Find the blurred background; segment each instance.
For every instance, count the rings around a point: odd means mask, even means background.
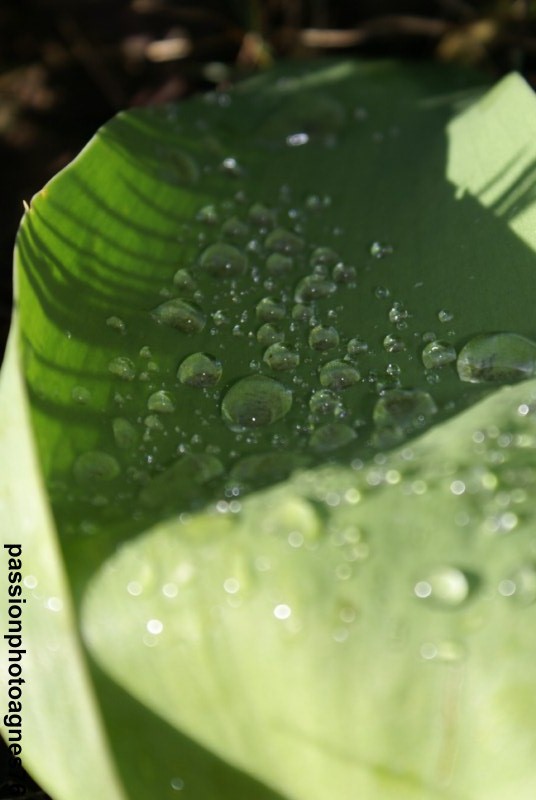
[[[516,68],[536,87],[536,2],[532,0],[263,0],[96,0],[0,0],[0,347],[5,344],[11,311],[11,277],[13,245],[24,204],[59,170],[68,164],[103,123],[123,108],[180,101],[194,92],[228,84],[281,59],[308,59],[333,55],[367,59],[384,57],[462,63],[482,70],[493,80]],[[16,797],[46,798],[36,785],[24,777],[26,794],[17,793],[6,772],[5,750],[0,750],[0,800]]]

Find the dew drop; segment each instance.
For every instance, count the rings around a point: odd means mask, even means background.
[[[113,419],[112,425],[113,433],[115,441],[118,447],[125,450],[130,449],[137,443],[138,438],[138,434],[135,428],[127,419],[120,417]]]
[[[456,353],[455,349],[451,344],[437,340],[426,343],[422,353],[422,358],[425,368],[430,369],[443,366],[456,360]]]
[[[308,275],[299,282],[295,291],[295,299],[296,303],[307,303],[331,295],[336,289],[336,284],[318,275]]]
[[[311,255],[310,262],[312,266],[319,265],[333,266],[340,260],[338,254],[332,249],[328,247],[319,247],[315,249]]]
[[[292,392],[276,380],[260,375],[253,375],[241,379],[231,387],[223,398],[221,410],[223,418],[231,427],[242,428],[253,428],[272,424],[287,414],[292,405]]]
[[[403,430],[410,430],[426,423],[437,411],[437,407],[431,396],[426,391],[409,389],[394,389],[385,391],[375,404],[373,415],[374,422],[381,427],[397,427]]]
[[[212,245],[205,249],[200,258],[199,263],[202,269],[212,276],[220,278],[229,277],[237,277],[245,272],[247,265],[247,258],[242,252],[232,245],[220,242]]]
[[[222,236],[229,239],[240,240],[247,238],[249,231],[247,224],[242,221],[237,217],[231,217],[223,223],[221,230]]]
[[[201,222],[205,224],[212,225],[216,225],[219,221],[219,217],[217,209],[214,205],[206,205],[199,210],[196,215],[196,221]]]
[[[179,298],[174,298],[161,304],[150,313],[157,323],[167,325],[185,333],[199,333],[205,326],[206,322],[206,318],[203,312],[198,307],[184,301]]]
[[[108,369],[110,373],[126,381],[132,381],[136,376],[135,366],[131,359],[122,356],[118,356],[110,361],[108,365]]]
[[[378,241],[374,241],[371,245],[369,251],[371,256],[377,259],[381,259],[393,253],[393,249],[391,245],[383,244]]]
[[[116,316],[111,316],[106,319],[106,325],[111,328],[122,334],[126,332],[126,326],[123,320]]]
[[[406,345],[402,338],[389,333],[383,340],[383,345],[385,350],[390,353],[395,352],[400,352],[406,350]]]
[[[273,210],[259,203],[255,203],[250,208],[248,214],[249,220],[255,225],[260,228],[272,227],[275,223],[275,215]]]
[[[264,296],[256,306],[256,314],[259,320],[266,322],[280,321],[285,318],[286,311],[284,306],[272,298]]]
[[[210,387],[215,386],[219,381],[222,375],[222,366],[221,362],[211,355],[200,352],[198,352],[188,356],[180,365],[177,374],[179,381],[184,384],[199,388]]]
[[[414,587],[414,593],[418,599],[433,601],[435,605],[446,609],[459,607],[467,600],[472,590],[472,581],[469,575],[460,569],[450,566],[442,566],[430,572],[424,579],[417,582]]]
[[[443,323],[449,322],[453,320],[454,316],[451,312],[445,309],[441,309],[438,313],[437,316],[439,321]]]
[[[349,356],[356,356],[368,352],[369,348],[368,344],[362,339],[358,337],[354,337],[348,341],[347,346],[347,352]]]
[[[193,278],[188,270],[184,268],[179,268],[176,272],[173,278],[174,285],[180,290],[189,294],[194,294],[197,289],[197,285]]]
[[[311,348],[320,351],[325,351],[337,347],[339,343],[339,335],[337,330],[333,327],[326,327],[319,325],[311,329],[308,340]]]
[[[309,440],[309,444],[312,449],[318,452],[329,452],[340,448],[348,444],[357,437],[356,432],[349,426],[345,424],[336,422],[323,425],[315,430],[311,435]]]
[[[284,339],[284,333],[271,323],[265,323],[257,330],[257,340],[262,346],[267,347],[275,343],[281,343]]]
[[[344,415],[344,407],[340,398],[336,393],[329,389],[322,389],[313,393],[309,401],[309,406],[311,413],[319,415],[331,415],[338,417]]]
[[[472,339],[463,347],[458,356],[457,363],[458,375],[462,381],[474,383],[499,382],[510,383],[528,378],[535,374],[536,358],[536,343],[522,336],[511,333],[498,333],[500,334],[479,335]]]
[[[339,390],[348,388],[358,383],[360,379],[360,374],[356,368],[349,364],[339,360],[333,360],[325,364],[320,368],[319,373],[320,382],[323,387]]]
[[[79,386],[74,386],[71,392],[71,396],[73,401],[81,405],[87,405],[91,399],[91,393],[87,388]]]
[[[268,347],[263,356],[263,360],[272,370],[279,371],[287,371],[295,369],[300,364],[300,357],[297,353],[289,349],[284,345],[280,343],[274,343]]]
[[[264,485],[268,483],[273,483],[285,480],[294,469],[305,464],[304,459],[292,453],[277,453],[271,452],[247,456],[239,460],[233,467],[230,474],[231,480],[248,485]]]
[[[303,239],[297,235],[286,229],[279,227],[273,230],[266,238],[264,243],[266,248],[271,251],[286,254],[294,254],[298,253],[303,249],[304,245]]]
[[[105,482],[112,480],[120,474],[120,468],[118,462],[113,456],[101,451],[89,451],[78,456],[74,463],[73,470],[75,478],[82,483]]]
[[[150,395],[147,402],[147,407],[149,411],[161,413],[171,413],[175,410],[175,406],[169,393],[163,390],[159,390]]]
[[[355,267],[346,264],[342,262],[339,262],[333,267],[332,274],[333,281],[338,284],[346,284],[354,282],[357,275]]]
[[[269,255],[266,261],[266,268],[269,273],[275,275],[287,273],[292,270],[294,261],[291,256],[276,252]]]
[[[399,324],[406,321],[410,317],[409,313],[402,304],[398,302],[394,302],[389,312],[389,321],[393,323]]]

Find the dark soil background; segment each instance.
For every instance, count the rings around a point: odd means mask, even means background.
[[[11,312],[12,251],[24,204],[85,145],[97,129],[121,108],[180,101],[192,93],[230,82],[266,67],[278,59],[308,59],[329,54],[357,58],[395,57],[460,63],[480,68],[494,79],[516,68],[536,87],[536,3],[529,0],[322,0],[93,0],[0,0],[0,356],[3,351]],[[6,750],[0,750],[0,800],[18,797],[46,799],[46,795],[25,775],[16,780],[8,774]]]

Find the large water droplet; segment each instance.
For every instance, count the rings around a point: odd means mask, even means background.
[[[434,340],[427,343],[424,348],[422,354],[423,365],[428,369],[436,368],[452,362],[456,360],[456,352],[454,348],[450,343]]]
[[[414,587],[414,593],[419,599],[431,601],[439,607],[447,609],[455,609],[465,602],[469,596],[475,582],[467,573],[455,567],[449,566],[442,566],[430,572],[424,579],[417,582]]]
[[[78,456],[74,463],[73,470],[76,479],[82,483],[105,482],[112,480],[120,474],[120,468],[118,462],[113,456],[101,451],[89,451]]]
[[[295,369],[300,364],[300,357],[297,353],[289,349],[284,345],[280,343],[274,343],[268,347],[264,354],[263,359],[266,364],[272,369],[276,371],[286,371]]]
[[[536,343],[522,336],[512,333],[497,333],[499,334],[479,335],[472,339],[463,347],[458,356],[457,363],[457,368],[460,380],[473,383],[497,382],[510,383],[531,377],[535,374],[536,356]]]
[[[220,242],[209,246],[202,254],[199,261],[201,267],[208,273],[214,277],[224,278],[225,277],[235,277],[241,275],[245,272],[247,265],[247,258],[242,252],[232,245]]]
[[[333,327],[326,327],[318,325],[311,329],[308,340],[311,347],[316,350],[321,351],[325,351],[337,347],[339,343],[339,335],[337,330]]]
[[[258,318],[264,322],[269,322],[278,321],[284,319],[286,313],[284,305],[283,305],[270,297],[263,297],[256,307],[256,313]]]
[[[181,364],[178,369],[177,376],[181,383],[200,388],[209,387],[216,385],[220,379],[222,374],[222,363],[214,357],[208,354],[198,352],[188,356]]]
[[[151,312],[152,317],[160,324],[164,324],[186,333],[199,333],[205,326],[206,322],[206,318],[203,312],[198,307],[179,298],[174,298],[161,304]]]
[[[310,436],[309,443],[312,449],[318,452],[329,452],[340,448],[348,444],[357,437],[356,432],[349,426],[345,424],[335,422],[325,424],[314,431]]]
[[[273,230],[265,239],[265,245],[268,250],[274,251],[285,254],[293,254],[298,253],[303,249],[304,245],[303,239],[290,231],[280,227]]]
[[[318,275],[308,275],[299,282],[295,291],[295,299],[296,303],[308,303],[330,295],[336,290],[336,284]]]
[[[360,374],[356,368],[349,364],[339,360],[333,360],[323,365],[320,369],[319,374],[320,382],[323,387],[339,390],[348,388],[359,382],[360,378]]]
[[[231,427],[244,428],[253,428],[272,424],[287,414],[292,405],[292,392],[277,381],[261,375],[253,375],[240,380],[231,387],[223,398],[221,410],[223,418]]]
[[[431,396],[425,391],[409,389],[392,389],[385,392],[378,400],[374,408],[373,415],[374,422],[381,427],[397,427],[403,430],[410,430],[426,423],[437,411],[437,407]]]

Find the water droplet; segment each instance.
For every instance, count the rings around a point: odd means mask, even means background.
[[[222,224],[221,231],[222,235],[226,238],[237,240],[245,239],[249,233],[249,229],[247,225],[237,217],[231,217]]]
[[[332,249],[328,247],[318,247],[312,252],[310,260],[310,264],[314,266],[319,264],[329,266],[335,265],[340,260],[338,254]]]
[[[319,415],[332,415],[336,417],[341,417],[344,413],[344,407],[340,398],[336,393],[329,389],[322,389],[313,393],[309,401],[309,406],[311,413]]]
[[[251,222],[259,228],[263,228],[272,227],[275,223],[275,216],[274,211],[259,203],[254,203],[249,210],[248,215]]]
[[[339,335],[337,330],[333,327],[326,327],[318,325],[311,329],[308,340],[311,348],[320,351],[325,351],[337,347],[339,343]]]
[[[295,369],[300,364],[300,359],[299,354],[291,350],[281,343],[274,343],[268,347],[263,356],[263,361],[272,369],[276,371],[286,371]]]
[[[210,204],[203,207],[197,212],[196,216],[196,220],[203,223],[210,225],[216,225],[219,221],[219,217],[217,209],[214,205]]]
[[[440,322],[444,323],[449,322],[453,320],[454,316],[451,312],[445,309],[441,309],[438,313],[437,316]]]
[[[291,313],[292,319],[299,322],[308,322],[312,319],[313,315],[313,310],[308,306],[304,305],[300,303],[298,303],[293,306]]]
[[[113,456],[101,451],[89,451],[79,456],[78,456],[74,463],[73,470],[76,479],[82,483],[104,482],[112,480],[120,474],[120,468],[118,462]]]
[[[231,427],[244,428],[260,427],[274,423],[287,414],[292,405],[292,392],[277,381],[261,375],[253,375],[241,379],[231,387],[223,398],[221,410],[223,418]]]
[[[528,339],[519,335],[511,333],[498,333],[500,334],[479,335],[472,339],[463,347],[458,356],[457,363],[458,375],[462,381],[474,383],[497,382],[510,383],[531,377],[535,374],[536,356],[536,344]]]
[[[509,583],[513,589],[507,594],[522,605],[527,606],[536,602],[536,568],[534,564],[525,564],[516,569],[510,576],[510,580],[501,583]],[[506,594],[503,590],[502,594]]]
[[[347,445],[357,437],[356,432],[349,426],[345,424],[336,422],[323,425],[315,430],[310,436],[309,443],[312,449],[318,452],[329,452]]]
[[[120,449],[131,449],[137,442],[138,438],[138,434],[135,428],[127,419],[120,417],[113,419],[112,425],[114,438],[117,445]]]
[[[208,354],[198,352],[188,356],[180,365],[177,374],[177,376],[181,383],[200,388],[215,386],[219,381],[222,375],[222,363],[214,357]]]
[[[357,275],[355,267],[346,264],[342,262],[339,262],[333,267],[332,274],[333,281],[338,284],[347,284],[355,281]]]
[[[451,344],[437,340],[427,343],[422,352],[422,358],[424,366],[429,369],[443,366],[456,360],[456,352],[454,348]]]
[[[243,169],[236,159],[233,157],[227,157],[223,159],[220,165],[220,170],[224,173],[232,177],[241,177],[243,173]]]
[[[230,474],[232,480],[242,484],[260,486],[285,480],[293,470],[306,464],[306,459],[293,453],[269,452],[245,457],[239,460],[233,467]]]
[[[414,587],[414,593],[419,599],[432,601],[436,605],[445,609],[458,607],[466,601],[474,588],[476,581],[467,573],[455,567],[449,566],[443,566],[431,571],[424,579],[417,582]]]
[[[116,316],[111,316],[106,319],[106,325],[111,328],[122,334],[126,332],[126,326],[123,320]]]
[[[71,396],[73,401],[81,405],[87,405],[91,399],[91,393],[87,388],[79,386],[74,386],[71,392]]]
[[[108,365],[109,372],[123,380],[130,381],[134,379],[136,374],[134,362],[126,357],[120,356],[111,360]]]
[[[264,322],[270,322],[284,319],[286,314],[285,307],[280,303],[270,297],[263,297],[256,307],[256,313],[258,318]]]
[[[319,373],[320,382],[323,387],[339,390],[348,388],[356,384],[360,379],[360,374],[356,368],[349,364],[339,360],[333,360],[325,364],[320,368]]]
[[[214,277],[222,278],[227,277],[236,277],[243,274],[247,267],[247,258],[242,252],[232,245],[220,242],[210,245],[202,254],[199,261],[200,266],[209,274]]]
[[[160,324],[164,324],[181,331],[185,333],[199,333],[205,326],[206,322],[206,318],[203,312],[197,307],[178,298],[174,298],[163,303],[156,308],[151,313],[152,317]]]
[[[390,295],[390,290],[386,287],[381,286],[377,286],[374,290],[374,296],[378,299],[385,299],[389,297]]]
[[[383,345],[386,351],[391,353],[404,351],[406,348],[405,342],[399,337],[392,334],[388,334],[383,341]]]
[[[267,347],[275,343],[281,343],[284,339],[284,333],[275,326],[270,323],[266,323],[261,326],[257,332],[257,340],[262,346]]]
[[[223,471],[223,465],[214,455],[203,454],[185,454],[163,472],[158,474],[145,486],[140,494],[140,499],[143,505],[153,508],[162,508],[168,505],[176,505],[178,501],[190,501],[195,492],[196,487],[204,486],[222,475]]]
[[[268,272],[274,275],[281,274],[291,271],[294,263],[292,257],[281,253],[276,252],[269,255],[266,261],[266,268]]]
[[[179,268],[176,272],[173,278],[173,282],[176,287],[183,292],[193,295],[197,289],[197,285],[193,278],[187,269],[183,268]]]
[[[306,133],[298,133],[287,136],[286,141],[287,145],[292,146],[290,147],[303,146],[309,142],[309,135]]]
[[[393,253],[393,249],[391,245],[383,244],[378,241],[374,241],[370,247],[370,255],[377,259],[381,259]]]
[[[374,422],[379,426],[389,428],[394,426],[403,430],[410,430],[426,423],[437,411],[437,407],[431,396],[426,392],[419,390],[392,389],[385,392],[376,402],[373,413]]]
[[[302,279],[298,284],[295,291],[295,299],[296,303],[308,303],[327,296],[336,291],[336,284],[318,275],[309,275]]]
[[[273,230],[266,238],[264,243],[266,248],[269,250],[285,254],[294,254],[298,253],[303,249],[304,245],[303,239],[297,235],[286,229],[279,227]]]
[[[399,324],[406,321],[410,317],[409,313],[405,308],[400,302],[394,302],[389,312],[389,321],[393,323]]]
[[[358,337],[355,337],[348,341],[347,346],[347,353],[351,356],[356,356],[368,352],[369,348],[368,344],[362,339]]]
[[[150,395],[147,402],[147,407],[149,411],[161,413],[171,413],[175,410],[175,406],[169,393],[163,390],[159,390]]]

